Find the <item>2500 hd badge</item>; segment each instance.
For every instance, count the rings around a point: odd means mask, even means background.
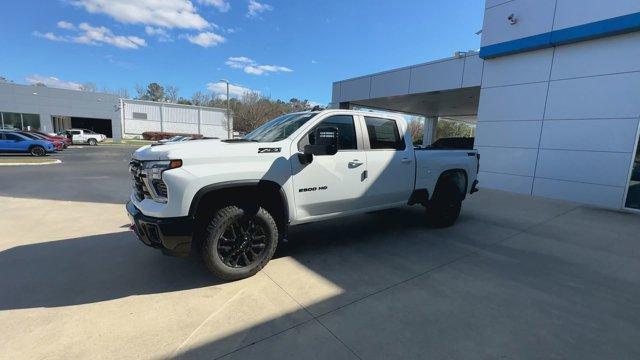
[[[326,186],[319,186],[321,187],[317,187],[303,188],[299,189],[299,192],[308,192],[320,190],[327,190],[328,187]]]

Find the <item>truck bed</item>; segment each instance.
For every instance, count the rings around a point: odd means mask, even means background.
[[[475,180],[477,180],[477,172],[479,168],[479,156],[477,150],[453,149],[423,148],[420,147],[415,149],[416,165],[416,180],[415,189],[427,189],[431,195],[435,187],[439,177],[442,172],[459,169],[464,170],[467,175],[467,186],[466,193],[469,193]]]

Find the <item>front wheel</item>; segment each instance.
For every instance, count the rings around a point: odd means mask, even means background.
[[[91,138],[88,140],[88,144],[91,146],[97,146],[97,140],[92,138]]]
[[[272,257],[276,249],[278,240],[278,229],[273,217],[262,207],[253,207],[227,206],[217,211],[206,228],[202,251],[203,260],[209,271],[219,278],[226,280],[238,280],[252,276],[262,269]]]
[[[46,149],[45,151],[44,147],[38,145],[36,146],[31,147],[29,151],[32,156],[38,156],[38,157],[47,155],[46,154]]]

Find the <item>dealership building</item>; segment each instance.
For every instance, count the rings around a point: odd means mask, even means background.
[[[106,93],[88,92],[6,83],[0,83],[0,124],[2,128],[31,129],[47,132],[57,132],[71,128],[89,129],[107,136],[117,142],[124,138],[140,138],[143,132],[154,131],[194,134],[201,134],[207,137],[228,138],[228,127],[232,127],[233,117],[227,126],[227,113],[225,109],[126,99],[122,99],[115,95]]]
[[[610,208],[640,210],[640,152],[638,148],[640,108],[640,0],[486,0],[480,50],[456,53],[454,57],[333,82],[332,104],[344,108],[372,108],[425,116],[425,144],[429,145],[440,118],[457,119],[476,125],[475,146],[481,154],[480,182],[482,187],[498,189],[525,194],[573,201]]]

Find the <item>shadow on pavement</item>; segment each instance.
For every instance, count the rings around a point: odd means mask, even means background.
[[[215,285],[220,282],[210,276],[199,262],[167,257],[138,243],[130,232],[115,233],[19,246],[0,252],[0,310],[77,305],[121,298],[134,295],[162,293]]]

